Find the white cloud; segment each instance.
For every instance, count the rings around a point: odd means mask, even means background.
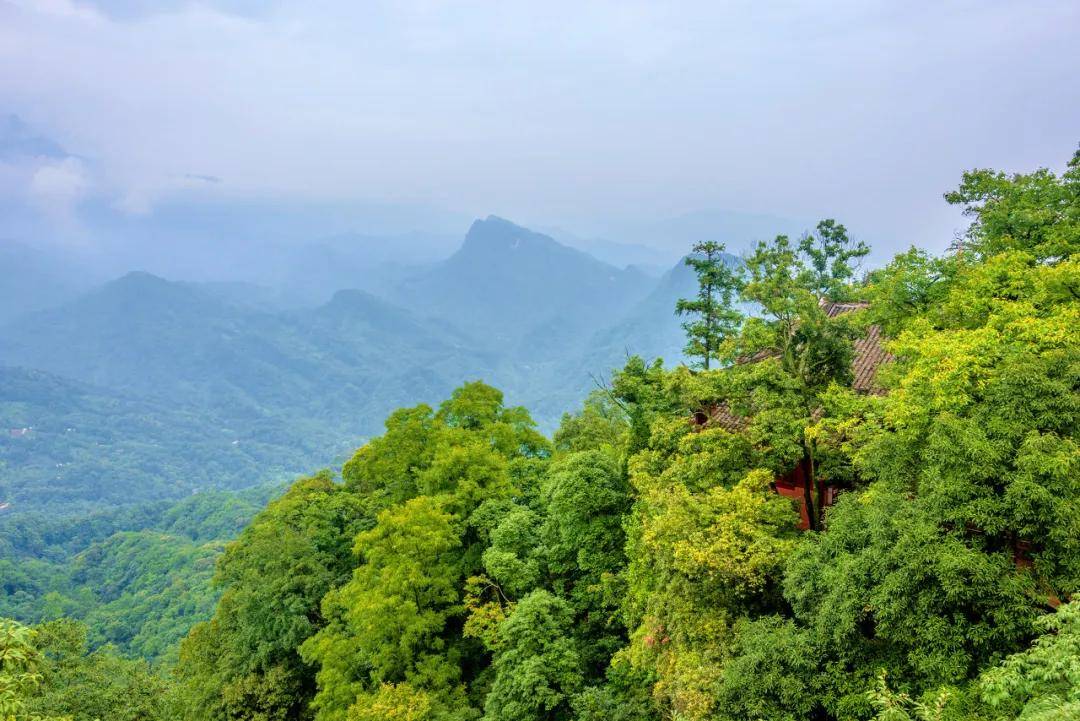
[[[85,164],[77,157],[68,157],[61,160],[47,162],[37,167],[30,176],[28,188],[31,201],[48,215],[60,221],[68,222],[73,220],[75,207],[86,195],[91,188],[91,184]]]

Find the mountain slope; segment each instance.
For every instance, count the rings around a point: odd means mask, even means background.
[[[132,273],[62,307],[34,313],[1,329],[0,365],[9,366],[0,375],[0,428],[7,489],[0,489],[16,506],[90,503],[94,499],[119,502],[175,497],[196,488],[249,485],[333,462],[379,429],[382,419],[394,408],[442,398],[465,380],[494,377],[497,358],[474,351],[475,343],[443,324],[422,320],[405,310],[359,291],[341,291],[327,304],[310,310],[268,312],[227,301],[192,284],[171,282],[145,273]]]
[[[131,273],[64,307],[36,313],[2,329],[7,342],[0,350],[0,362],[43,370],[110,389],[189,406],[207,408],[228,418],[250,421],[269,413],[290,413],[299,419],[354,423],[370,431],[363,421],[378,418],[386,409],[408,400],[408,395],[380,398],[388,388],[405,388],[398,378],[405,375],[413,392],[426,390],[414,387],[416,366],[434,373],[432,395],[459,381],[465,368],[486,371],[485,363],[472,356],[467,341],[435,324],[415,319],[406,311],[357,291],[343,291],[319,309],[287,312],[266,312],[227,302],[190,284],[172,282],[144,273]],[[436,382],[443,371],[452,374],[443,385]],[[379,401],[380,411],[364,407],[375,399]]]
[[[473,223],[459,251],[427,272],[399,285],[396,300],[418,312],[452,322],[490,346],[513,355],[523,355],[533,359],[560,352],[559,345],[579,342],[613,313],[618,313],[646,293],[649,280],[638,270],[621,270],[559,243],[548,236],[530,231],[493,215]]]
[[[525,394],[526,403],[540,418],[556,417],[560,409],[573,407],[616,369],[624,366],[629,356],[638,355],[649,361],[660,358],[670,367],[684,360],[685,333],[675,310],[677,299],[695,296],[698,289],[696,276],[683,258],[652,285],[648,295],[609,321],[608,325],[596,329],[576,352],[547,369],[547,377],[538,387],[544,391]],[[727,264],[736,264],[741,262],[735,255],[724,254]]]
[[[265,480],[290,478],[317,462],[324,462],[347,449],[336,446],[332,434],[294,433],[294,427],[284,419],[266,418],[255,424],[232,423],[204,409],[143,399],[79,383],[39,371],[0,367],[0,495],[0,503],[10,503],[7,513],[36,508],[61,509],[65,512],[151,500],[179,498],[199,489],[215,487],[240,488]]]

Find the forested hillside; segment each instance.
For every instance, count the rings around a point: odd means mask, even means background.
[[[93,513],[133,503],[181,498],[195,491],[217,488],[244,488],[265,480],[291,478],[316,452],[331,457],[337,449],[326,438],[299,438],[291,446],[285,441],[301,424],[290,424],[284,419],[269,419],[256,424],[228,420],[204,409],[110,391],[40,371],[18,368],[0,368],[0,430],[0,499],[9,504],[8,513],[46,509],[61,510],[69,514]]]
[[[215,562],[226,542],[235,537],[280,488],[266,487],[236,493],[205,492],[176,503],[154,502],[60,520],[42,512],[0,516],[0,616],[32,623],[68,618],[87,624],[87,641],[95,648],[109,643],[125,654],[167,664],[176,658],[177,644],[193,624],[211,614],[218,596],[210,583]]]
[[[0,503],[10,503],[9,512],[47,508],[66,513],[100,510],[115,504],[174,498],[209,488],[238,488],[289,479],[312,467],[343,461],[357,444],[379,432],[382,419],[397,407],[421,401],[435,403],[463,381],[483,377],[533,409],[544,430],[552,431],[563,411],[594,388],[594,376],[624,362],[628,353],[676,358],[682,341],[671,307],[675,297],[692,291],[693,280],[678,268],[658,282],[632,269],[619,269],[494,216],[474,223],[457,253],[394,284],[389,270],[384,281],[390,300],[347,286],[313,308],[293,307],[280,289],[234,284],[172,281],[135,271],[57,306],[22,315],[0,327],[0,451]]]
[[[14,718],[372,721],[741,721],[745,719],[847,721],[1054,721],[1080,714],[1080,467],[1080,151],[1062,174],[971,171],[946,198],[972,219],[968,233],[940,257],[913,248],[864,277],[856,268],[869,249],[829,219],[806,236],[763,241],[739,264],[728,264],[718,244],[700,243],[688,269],[698,287],[680,301],[688,364],[675,366],[635,356],[545,436],[527,410],[482,381],[461,384],[438,404],[414,403],[388,414],[382,433],[357,449],[339,471],[302,478],[262,509],[219,556],[212,578],[217,607],[183,639],[174,663],[159,675],[108,650],[86,653],[79,628],[62,619],[31,628],[7,621],[0,628],[0,694]],[[123,534],[102,536],[121,566],[84,561],[78,577],[103,590],[144,540]],[[225,523],[187,535],[193,545],[227,528]],[[209,559],[195,548],[189,557],[196,567]],[[147,652],[135,636],[126,650]]]

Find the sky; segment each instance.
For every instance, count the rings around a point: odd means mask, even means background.
[[[436,208],[442,217],[469,218],[495,213],[535,227],[557,227],[579,235],[664,244],[664,219],[729,211],[805,221],[835,216],[884,255],[913,244],[940,251],[964,225],[961,217],[941,200],[966,168],[993,167],[1014,171],[1062,167],[1080,141],[1080,8],[1076,0],[1016,2],[635,2],[437,2],[433,0],[262,2],[250,0],[0,0],[0,118],[9,117],[9,143],[0,134],[0,199],[77,236],[81,209],[91,200],[123,216],[150,216],[177,199]]]

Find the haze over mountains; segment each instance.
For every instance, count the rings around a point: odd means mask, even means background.
[[[380,429],[382,419],[396,407],[438,401],[463,381],[481,378],[507,391],[509,402],[529,405],[545,430],[630,353],[679,361],[683,336],[673,309],[675,300],[694,291],[694,277],[680,261],[658,279],[633,266],[620,268],[493,215],[473,223],[459,248],[441,261],[415,264],[382,262],[346,237],[320,245],[293,268],[299,278],[309,272],[318,293],[296,294],[288,281],[270,287],[242,282],[179,282],[136,270],[80,293],[89,280],[63,264],[45,263],[30,248],[8,245],[4,294],[23,295],[0,327],[2,453],[7,472],[0,493],[16,507],[54,506],[72,508],[104,498],[116,503],[176,496],[213,486],[243,487],[334,462]]]

